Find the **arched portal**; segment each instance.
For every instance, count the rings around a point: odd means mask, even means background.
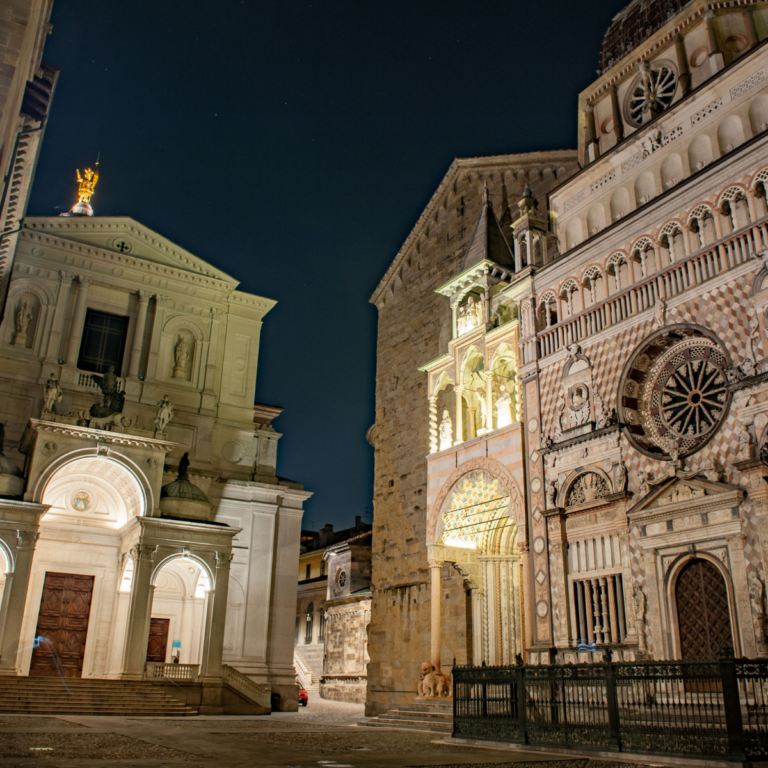
[[[435,542],[432,548],[433,568],[433,594],[440,594],[439,588],[435,591],[435,574],[443,562],[453,563],[463,576],[469,599],[467,606],[467,649],[453,649],[455,656],[466,650],[467,661],[471,663],[506,664],[513,663],[517,654],[524,650],[524,614],[522,609],[523,581],[522,558],[518,543],[519,530],[512,510],[517,494],[513,494],[507,484],[498,474],[486,469],[476,469],[461,476],[452,486],[445,498],[436,521]]]
[[[195,559],[183,556],[166,560],[156,572],[153,578],[154,587],[147,652],[147,662],[172,663],[177,656],[181,664],[199,664],[201,660],[207,601],[212,586],[207,570]]]
[[[693,558],[680,570],[675,587],[675,597],[679,630],[680,654],[683,660],[704,659],[717,658],[719,652],[724,646],[733,644],[729,602],[726,584],[721,574],[713,563],[701,558]]]

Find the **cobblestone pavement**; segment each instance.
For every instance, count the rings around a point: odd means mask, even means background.
[[[124,768],[152,768],[182,766],[193,768],[373,768],[384,765],[393,768],[590,768],[641,768],[618,762],[495,750],[438,742],[446,737],[429,733],[357,727],[354,723],[361,717],[363,707],[325,702],[297,713],[279,713],[265,717],[196,717],[184,719],[156,718],[4,716],[0,719],[0,767],[104,768],[115,765]]]

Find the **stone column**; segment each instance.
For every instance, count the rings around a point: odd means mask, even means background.
[[[130,596],[126,628],[126,638],[121,679],[142,679],[146,660],[150,621],[154,588],[150,583],[155,564],[154,557],[158,546],[138,544],[130,550],[134,560],[134,570]]]
[[[222,662],[224,634],[226,616],[230,566],[234,554],[215,552],[216,567],[213,599],[208,601],[208,610],[205,618],[203,651],[200,672],[201,678],[220,679]]]
[[[476,408],[472,407],[468,407],[467,411],[468,415],[468,426],[467,424],[468,439],[476,438],[477,434],[476,413]]]
[[[527,540],[519,542],[519,546],[521,553],[523,569],[523,582],[521,585],[525,618],[524,623],[524,641],[526,654],[529,649],[533,646],[534,640],[534,626],[536,619],[533,606],[532,597],[534,585],[531,577],[530,558],[529,546]]]
[[[0,630],[0,675],[16,675],[22,624],[26,602],[35,547],[39,536],[38,531],[19,531],[13,574],[6,575],[1,616],[5,618]]]
[[[514,249],[515,267],[515,271],[518,272],[522,269],[520,246],[519,237],[514,237]]]
[[[759,217],[757,211],[755,199],[755,190],[749,189],[747,192],[747,200],[750,222],[756,221]]]
[[[677,61],[681,90],[684,96],[689,92],[691,79],[683,36],[679,34],[675,38],[674,44],[677,57]]]
[[[434,453],[438,451],[438,425],[437,402],[437,395],[432,395],[429,399],[429,433],[430,437],[429,442],[429,449],[430,453]]]
[[[742,643],[740,655],[753,659],[757,654],[757,647],[753,622],[749,588],[746,571],[746,561],[744,551],[746,538],[743,533],[726,537],[731,567],[731,576],[734,593],[733,597],[737,607],[738,625],[732,618],[732,632],[735,637],[741,637]],[[738,657],[739,650],[735,641],[733,646]]]
[[[750,7],[742,10],[742,15],[744,23],[745,31],[748,42],[748,49],[750,49],[757,45],[759,41],[755,25],[753,14],[753,8]]]
[[[711,65],[711,69],[712,75],[722,69],[724,64],[722,53],[719,52],[714,25],[714,13],[710,11],[704,15],[709,52],[709,57]]]
[[[429,564],[431,579],[431,590],[430,594],[431,610],[431,636],[430,661],[438,673],[441,672],[441,571],[442,563],[437,561],[430,561]]]
[[[212,393],[215,391],[215,380],[217,364],[219,335],[222,312],[220,309],[211,308],[210,340],[207,357],[205,380],[205,391]]]
[[[457,385],[454,389],[456,397],[456,404],[454,445],[462,444],[463,440],[463,387]]]
[[[617,143],[623,139],[623,125],[621,111],[619,103],[618,92],[617,86],[613,85],[610,89],[610,94],[611,108],[613,123],[613,130]]]
[[[486,416],[486,422],[485,426],[488,432],[493,431],[493,404],[492,381],[492,372],[488,370],[483,372],[483,374],[485,381]]]
[[[526,266],[532,266],[532,232],[529,230],[526,234]]]
[[[66,364],[76,366],[83,330],[84,321],[87,307],[87,298],[91,279],[83,276],[78,276],[79,285],[67,348]]]
[[[451,304],[452,322],[452,339],[456,339],[458,337],[457,316],[458,304],[454,303]]]
[[[146,320],[149,300],[151,296],[149,292],[145,291],[138,291],[138,303],[135,328],[134,332],[132,348],[129,365],[129,376],[135,377],[138,376],[146,324]]]
[[[63,271],[59,271],[60,282],[54,315],[46,353],[46,360],[50,362],[57,362],[60,357],[61,349],[61,339],[68,306],[68,301],[71,284],[76,275]]]

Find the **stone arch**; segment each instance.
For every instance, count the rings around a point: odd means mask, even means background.
[[[603,273],[599,266],[595,265],[590,265],[583,273],[580,281],[584,292],[584,306],[595,304],[607,297],[607,292]],[[588,297],[589,301],[585,301]]]
[[[684,224],[679,220],[675,219],[664,224],[659,231],[658,244],[660,248],[666,249],[669,263],[671,263],[685,256],[685,247]]]
[[[516,481],[509,470],[501,463],[490,457],[480,457],[469,460],[457,467],[445,481],[428,513],[426,540],[428,545],[434,544],[440,515],[445,502],[453,488],[463,476],[477,470],[484,470],[493,474],[501,480],[510,495],[509,513],[513,516],[520,534],[519,541],[526,542],[526,519],[524,498]]]
[[[724,118],[717,127],[717,135],[720,152],[724,155],[732,151],[739,146],[744,143],[745,138],[743,125],[740,115],[732,114]]]
[[[604,207],[602,203],[594,203],[589,209],[587,215],[587,227],[588,235],[592,236],[600,232],[606,225],[606,217]]]
[[[721,222],[727,224],[723,231],[727,234],[748,225],[750,220],[747,199],[747,191],[743,184],[736,183],[731,185],[719,195],[716,206],[718,212],[721,216]]]
[[[633,281],[630,269],[630,262],[628,254],[625,251],[621,250],[613,253],[608,259],[606,265],[606,274],[613,274],[614,280],[615,292],[618,292],[628,287]]]
[[[212,589],[215,589],[215,576],[209,564],[202,558],[198,555],[187,550],[183,550],[170,554],[159,561],[154,568],[150,580],[152,586],[156,585],[157,578],[164,566],[174,561],[181,559],[193,560],[207,575]]]
[[[698,559],[707,561],[713,565],[724,580],[728,597],[732,639],[734,644],[734,653],[738,659],[742,654],[735,590],[731,573],[719,559],[706,552],[697,551],[683,553],[670,565],[664,577],[663,588],[666,603],[665,607],[671,620],[670,625],[673,630],[671,638],[672,643],[671,654],[674,658],[681,658],[681,648],[675,591],[680,574],[685,567],[694,560]]]
[[[711,141],[708,135],[704,134],[700,134],[693,139],[688,148],[689,165],[692,173],[702,169],[711,163],[713,159]]]
[[[548,290],[540,297],[537,309],[537,319],[541,330],[557,324],[558,320],[558,303],[554,291]]]
[[[0,536],[0,555],[5,559],[5,570],[0,574],[0,578],[14,571],[15,567],[15,560],[11,547]],[[2,594],[2,589],[0,589],[0,597]]]
[[[635,281],[647,277],[657,271],[658,267],[654,243],[649,236],[641,236],[635,241],[630,250],[633,262],[639,266],[640,271],[640,275],[634,274]]]
[[[611,221],[615,222],[627,215],[630,211],[630,201],[628,192],[623,186],[612,193],[610,201]]]
[[[684,173],[682,161],[680,155],[676,153],[672,153],[663,160],[660,170],[661,182],[663,190],[670,189],[677,184],[683,179]]]
[[[572,471],[566,478],[557,494],[557,506],[564,507],[567,505],[568,497],[578,480],[588,474],[595,474],[605,482],[608,492],[611,493],[613,486],[611,479],[604,471],[595,466],[589,465],[580,467]],[[596,499],[601,497],[595,496]]]
[[[687,217],[687,224],[689,231],[695,233],[698,238],[700,248],[704,248],[715,240],[716,236],[714,230],[714,211],[709,203],[703,202],[694,206],[690,211]],[[707,224],[711,222],[711,229]],[[691,250],[699,250],[692,247]]]
[[[141,470],[127,457],[115,450],[110,450],[109,455],[99,455],[98,446],[72,451],[52,460],[39,475],[31,491],[33,502],[42,503],[47,493],[53,492],[56,486],[69,484],[73,476],[79,473],[100,478],[99,485],[112,487],[124,503],[124,509],[117,508],[115,520],[110,520],[119,527],[130,517],[148,515],[155,509],[155,501],[150,482]],[[51,507],[46,514],[56,513],[55,507]],[[126,520],[119,522],[121,512],[125,514]],[[87,512],[87,504],[82,511]]]
[[[751,101],[749,108],[749,116],[750,124],[753,135],[757,135],[762,132],[768,129],[768,95],[763,93],[755,96]]]
[[[655,180],[653,174],[649,171],[644,171],[638,175],[634,185],[635,197],[638,205],[643,205],[653,199],[657,193]]]
[[[4,344],[29,349],[39,354],[44,353],[41,347],[43,340],[43,332],[48,313],[55,304],[55,298],[48,286],[43,283],[35,283],[27,279],[12,281],[8,295],[5,316],[3,340]],[[17,341],[16,326],[16,315],[24,301],[28,302],[30,312],[32,316],[28,323],[25,339]]]
[[[574,295],[579,295],[579,290],[577,282],[573,278],[569,278],[563,283],[558,292],[558,296],[565,306],[566,312],[562,312],[564,316],[570,316],[579,312],[582,307],[577,307],[573,299]]]

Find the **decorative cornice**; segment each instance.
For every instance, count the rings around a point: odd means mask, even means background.
[[[99,443],[105,443],[151,449],[164,452],[170,452],[178,443],[154,438],[148,438],[96,429],[52,422],[36,419],[29,419],[28,429],[37,432],[55,433],[85,439],[89,439]],[[31,441],[22,438],[22,452],[26,446],[31,448]]]

